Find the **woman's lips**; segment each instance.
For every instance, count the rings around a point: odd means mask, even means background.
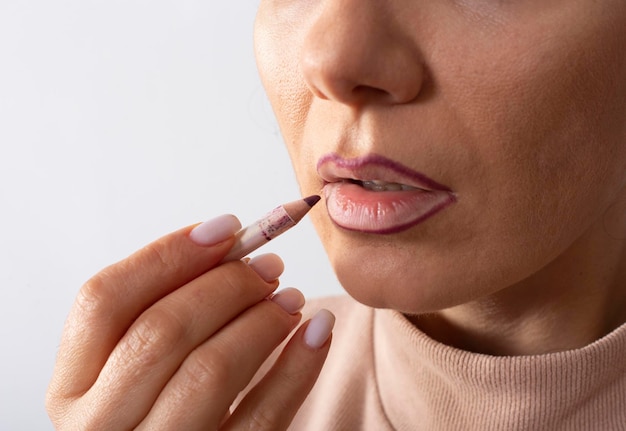
[[[403,165],[380,155],[372,154],[357,158],[345,159],[333,153],[324,156],[318,161],[317,169],[320,176],[325,182],[324,191],[328,213],[333,222],[344,229],[366,233],[385,234],[400,232],[426,220],[457,201],[451,189],[434,181],[426,176]]]

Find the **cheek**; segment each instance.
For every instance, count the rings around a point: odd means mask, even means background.
[[[480,167],[483,178],[486,208],[493,210],[488,218],[514,222],[539,234],[550,234],[553,239],[555,229],[563,232],[555,238],[561,243],[574,240],[570,236],[582,229],[601,214],[624,183],[626,171],[626,79],[626,55],[615,47],[622,46],[626,32],[615,24],[595,16],[580,25],[572,25],[554,35],[554,30],[547,28],[532,32],[525,28],[514,28],[511,34],[525,34],[525,38],[501,38],[496,43],[472,39],[465,45],[453,47],[441,55],[455,60],[441,69],[440,85],[456,103],[455,114],[468,139],[463,143],[480,156]],[[561,228],[564,220],[571,223],[571,233]],[[472,50],[472,58],[460,56],[460,52]],[[511,228],[502,223],[503,234]],[[463,69],[463,74],[453,73]]]
[[[430,60],[441,91],[439,95],[450,107],[444,124],[456,127],[456,135],[463,137],[464,150],[471,155],[471,164],[459,157],[456,185],[462,191],[458,205],[446,211],[439,222],[398,238],[366,238],[339,230],[329,219],[322,201],[311,216],[339,279],[348,292],[363,303],[410,312],[434,310],[461,303],[525,279],[563,252],[608,206],[625,181],[626,165],[626,55],[616,47],[623,46],[624,30],[611,33],[572,26],[571,33],[546,41],[544,31],[524,41],[500,39],[489,44],[459,36],[451,39],[460,42],[435,52]],[[311,112],[312,97],[298,70],[300,34],[293,24],[277,23],[272,13],[260,13],[255,34],[255,43],[260,74],[278,121],[301,187],[308,193],[315,191],[313,150],[301,142],[323,142],[324,130],[307,129],[307,116],[320,115],[319,100]]]
[[[388,307],[411,313],[431,311],[466,302],[519,282],[540,271],[572,245],[610,206],[626,181],[626,139],[624,121],[626,117],[626,96],[624,55],[612,58],[597,48],[598,41],[581,40],[570,45],[552,45],[515,64],[516,53],[510,51],[486,67],[482,64],[463,64],[467,74],[439,75],[443,96],[453,98],[458,108],[454,112],[457,124],[478,165],[459,164],[459,205],[447,211],[437,227],[421,226],[421,231],[403,239],[357,238],[340,231],[325,217],[317,215],[315,223],[340,282],[356,300],[377,307]],[[462,178],[468,179],[468,187],[463,187]]]
[[[298,31],[292,22],[289,22],[290,14],[281,13],[274,8],[265,5],[272,2],[262,2],[255,23],[254,42],[257,65],[262,82],[277,119],[286,144],[289,145],[300,141],[312,97],[299,72],[299,56],[298,47],[303,36],[303,30]]]

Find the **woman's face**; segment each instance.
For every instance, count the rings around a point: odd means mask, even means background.
[[[339,279],[348,292],[365,304],[419,313],[460,304],[523,281],[535,273],[549,270],[549,263],[572,247],[600,221],[603,214],[624,192],[626,181],[626,5],[624,0],[461,0],[442,1],[410,0],[318,0],[312,1],[262,0],[256,23],[255,46],[262,80],[274,109],[304,195],[322,192],[325,205],[311,215]]]

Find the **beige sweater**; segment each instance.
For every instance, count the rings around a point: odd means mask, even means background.
[[[436,342],[415,328],[398,312],[369,309],[346,296],[312,301],[307,308],[312,311],[324,307],[334,312],[337,317],[330,353],[319,380],[292,424],[291,429],[320,431],[451,430],[457,431],[514,430],[626,430],[626,324],[597,342],[577,350],[536,356],[498,357],[466,352]]]

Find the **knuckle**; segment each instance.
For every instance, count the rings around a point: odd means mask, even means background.
[[[284,387],[288,387],[295,388],[299,387],[310,379],[310,369],[305,367],[294,367],[296,368],[285,371],[279,372],[277,377],[281,382]]]
[[[126,336],[122,339],[115,352],[118,361],[125,363],[131,362],[142,370],[157,363],[170,353],[174,351],[177,347],[187,336],[188,330],[184,323],[173,313],[165,309],[152,309],[139,319],[131,328]]]
[[[268,284],[255,274],[252,269],[242,262],[233,262],[216,269],[220,275],[220,281],[223,291],[228,292],[236,297],[252,295],[259,300],[268,295]]]
[[[237,264],[235,265],[229,265],[223,268],[218,268],[220,273],[222,286],[225,291],[232,292],[236,294],[243,293],[251,281],[246,275],[246,271],[241,271],[241,265]],[[238,270],[233,270],[234,267]]]
[[[61,419],[65,410],[63,403],[61,403],[55,392],[49,389],[46,393],[45,404],[46,410],[51,421],[56,426],[60,425]]]
[[[159,268],[159,271],[165,273],[171,273],[175,274],[182,271],[182,266],[177,264],[176,256],[181,256],[183,255],[176,250],[172,250],[172,245],[162,240],[158,240],[142,248],[135,256],[139,265],[147,267]]]
[[[45,407],[49,418],[55,429],[60,430],[71,429],[70,423],[70,412],[72,407],[71,405],[73,401],[59,396],[55,390],[51,388],[47,389],[45,401]]]
[[[213,348],[210,352],[204,352],[201,354],[197,351],[193,352],[188,358],[182,369],[184,374],[183,378],[186,384],[188,384],[190,389],[203,391],[209,388],[220,388],[225,387],[229,383],[232,371],[232,361],[227,354]]]
[[[275,430],[277,421],[275,415],[270,413],[265,409],[255,409],[250,412],[250,419],[248,425],[248,430],[265,431]]]
[[[115,283],[112,283],[111,277],[108,270],[103,270],[85,283],[79,291],[75,303],[79,313],[87,316],[92,315],[108,314],[114,308],[116,301]]]

